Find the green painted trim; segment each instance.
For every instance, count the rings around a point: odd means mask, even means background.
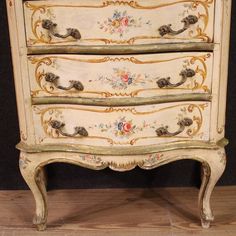
[[[228,145],[229,144],[229,140],[225,138],[222,139],[217,142],[217,146],[222,147],[222,148]]]
[[[214,51],[214,43],[164,43],[160,44],[155,44],[133,45],[98,45],[100,46],[92,45],[88,46],[82,45],[71,45],[73,46],[65,45],[58,45],[32,46],[27,48],[27,54],[41,54],[62,53],[66,53],[89,54],[115,54],[119,55],[124,54],[150,53],[165,52],[172,52],[195,51]]]
[[[180,142],[175,142],[163,144],[146,146],[126,147],[102,147],[79,145],[70,144],[40,145],[28,145],[22,142],[19,143],[16,147],[18,150],[29,153],[52,152],[61,152],[82,153],[98,155],[109,155],[113,156],[115,154],[116,156],[133,155],[138,155],[149,154],[159,152],[163,152],[172,150],[185,149],[211,149],[216,150],[220,148],[216,143],[205,142],[201,141],[178,141]]]
[[[210,94],[199,94],[195,93],[197,94],[192,94],[170,95],[158,96],[147,98],[105,98],[107,99],[101,98],[94,98],[60,97],[48,97],[36,98],[32,98],[32,104],[34,105],[51,104],[79,104],[83,105],[104,106],[132,106],[141,105],[156,104],[163,103],[189,101],[211,101],[212,97]]]

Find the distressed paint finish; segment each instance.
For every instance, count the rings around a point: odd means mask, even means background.
[[[229,35],[231,0],[160,0],[114,1],[92,0],[86,1],[86,7],[83,0],[32,1],[7,0],[8,14],[10,30],[18,110],[21,135],[21,141],[16,147],[21,151],[19,163],[21,172],[33,193],[36,203],[36,215],[33,222],[39,230],[45,230],[47,219],[47,203],[45,166],[54,162],[65,162],[96,170],[104,169],[108,167],[116,171],[129,171],[137,166],[148,170],[175,161],[186,159],[192,159],[202,163],[202,184],[199,194],[199,209],[202,226],[207,229],[214,218],[210,206],[210,198],[213,188],[225,169],[226,159],[224,147],[228,142],[224,136]],[[81,58],[85,60],[107,58],[109,75],[104,74],[104,68],[100,67],[101,80],[92,79],[96,85],[98,92],[107,92],[94,97],[76,95],[68,91],[72,84],[72,89],[77,88],[81,94],[86,90],[89,83],[89,78],[83,79],[84,87],[68,80],[81,80],[81,72],[75,67]],[[157,80],[170,77],[171,84],[178,84],[179,80],[185,82],[172,89],[164,88],[168,82],[163,79],[156,93],[134,94],[135,88],[140,81],[139,89],[151,89],[154,84],[146,86],[139,74],[146,75],[148,81],[150,73],[157,73]],[[175,55],[198,57],[206,56],[204,62],[189,63],[190,68],[183,68],[183,61],[179,58],[171,64],[168,60]],[[42,75],[51,72],[60,77],[60,81],[51,84],[52,89],[46,85]],[[153,60],[160,60],[161,56],[165,62],[157,63],[149,63]],[[139,62],[133,71],[129,63]],[[98,54],[93,56],[83,55],[63,55],[63,54]],[[114,78],[123,79],[122,84],[117,84]],[[90,65],[90,69],[96,64],[102,66],[97,62]],[[116,77],[112,78],[112,71],[115,71]],[[45,62],[39,60],[52,57]],[[54,79],[51,74],[47,81]],[[144,53],[156,53],[151,55],[144,55]],[[66,59],[74,63],[65,63]],[[148,63],[142,63],[149,58]],[[80,78],[74,78],[77,73]],[[142,11],[142,18],[138,17]],[[81,67],[88,71],[88,67]],[[68,16],[65,21],[64,15]],[[60,87],[63,91],[59,92]],[[137,72],[142,67],[141,71]]]
[[[121,99],[113,98],[88,98],[72,97],[56,96],[58,97],[53,96],[49,97],[40,97],[32,98],[31,100],[33,105],[59,104],[75,104],[82,105],[105,106],[110,106],[114,107],[121,106],[134,106],[142,104],[143,105],[157,104],[166,103],[176,102],[191,101],[206,101],[210,102],[212,100],[212,96],[211,94],[193,93],[195,94],[191,93],[190,94],[186,94],[166,95],[158,96],[142,98],[119,98]]]
[[[114,54],[120,55],[129,54],[139,54],[140,52],[145,53],[169,52],[178,52],[183,51],[181,52],[194,51],[212,51],[216,45],[213,43],[189,43],[178,43],[164,44],[158,43],[154,44],[132,45],[133,46],[125,45],[113,45],[108,47],[103,45],[101,46],[91,45],[87,46],[83,45],[69,45],[71,46],[66,45],[62,47],[58,45],[47,45],[47,47],[43,46],[32,47],[32,46],[27,47],[27,53],[31,55],[32,54],[51,54],[55,53],[60,54],[66,53],[75,54],[89,54],[87,53],[96,54],[103,54],[101,55]]]

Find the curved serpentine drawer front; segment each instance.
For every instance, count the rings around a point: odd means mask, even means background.
[[[26,31],[27,33],[27,46],[58,45],[133,45],[156,43],[179,42],[212,42],[213,38],[213,26],[214,0],[139,0],[133,1],[116,0],[112,1],[102,0],[72,0],[70,1],[64,0],[46,1],[28,1],[24,3]]]
[[[194,52],[188,53],[175,53],[125,56],[60,55],[52,55],[32,56],[28,57],[28,60],[32,97],[60,96],[94,98],[115,98],[138,97],[151,97],[160,95],[193,93],[211,93],[211,88],[212,70],[213,54],[205,52],[200,53]]]
[[[149,145],[170,142],[172,141],[195,140],[209,141],[210,102],[183,102],[179,103],[175,103],[129,107],[106,107],[67,105],[47,105],[33,106],[34,124],[37,144],[57,144],[68,143],[98,146],[134,146]]]

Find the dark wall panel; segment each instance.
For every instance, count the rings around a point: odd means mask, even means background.
[[[129,172],[121,173],[114,172],[110,170],[94,171],[75,166],[64,164],[55,164],[48,166],[49,189],[62,188],[100,188],[123,187],[147,187],[170,186],[197,186],[199,183],[199,164],[193,161],[181,161],[170,164],[151,171],[146,171],[138,169]],[[0,105],[0,135],[0,189],[26,189],[27,187],[20,174],[18,167],[18,159],[19,153],[14,146],[19,140],[19,132],[13,80],[7,20],[5,5],[5,0],[0,1]],[[227,120],[226,135],[230,140],[230,144],[227,148],[228,159],[228,163],[226,171],[219,182],[220,185],[232,185],[236,184],[236,95],[236,45],[236,4],[233,0],[232,35],[231,40],[228,97]]]

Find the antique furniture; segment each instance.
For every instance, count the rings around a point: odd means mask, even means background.
[[[20,151],[20,171],[33,193],[36,203],[36,215],[33,221],[40,231],[46,228],[47,215],[46,184],[44,166],[54,162],[66,162],[97,170],[108,167],[117,171],[127,171],[137,166],[148,170],[177,160],[192,159],[202,163],[202,184],[199,195],[199,209],[202,226],[208,228],[213,217],[209,202],[213,188],[225,169],[226,159],[224,147],[228,142],[224,137],[230,18],[231,0],[59,0],[35,1],[7,0],[8,15],[14,67],[15,81],[21,136],[21,142],[16,146]]]

